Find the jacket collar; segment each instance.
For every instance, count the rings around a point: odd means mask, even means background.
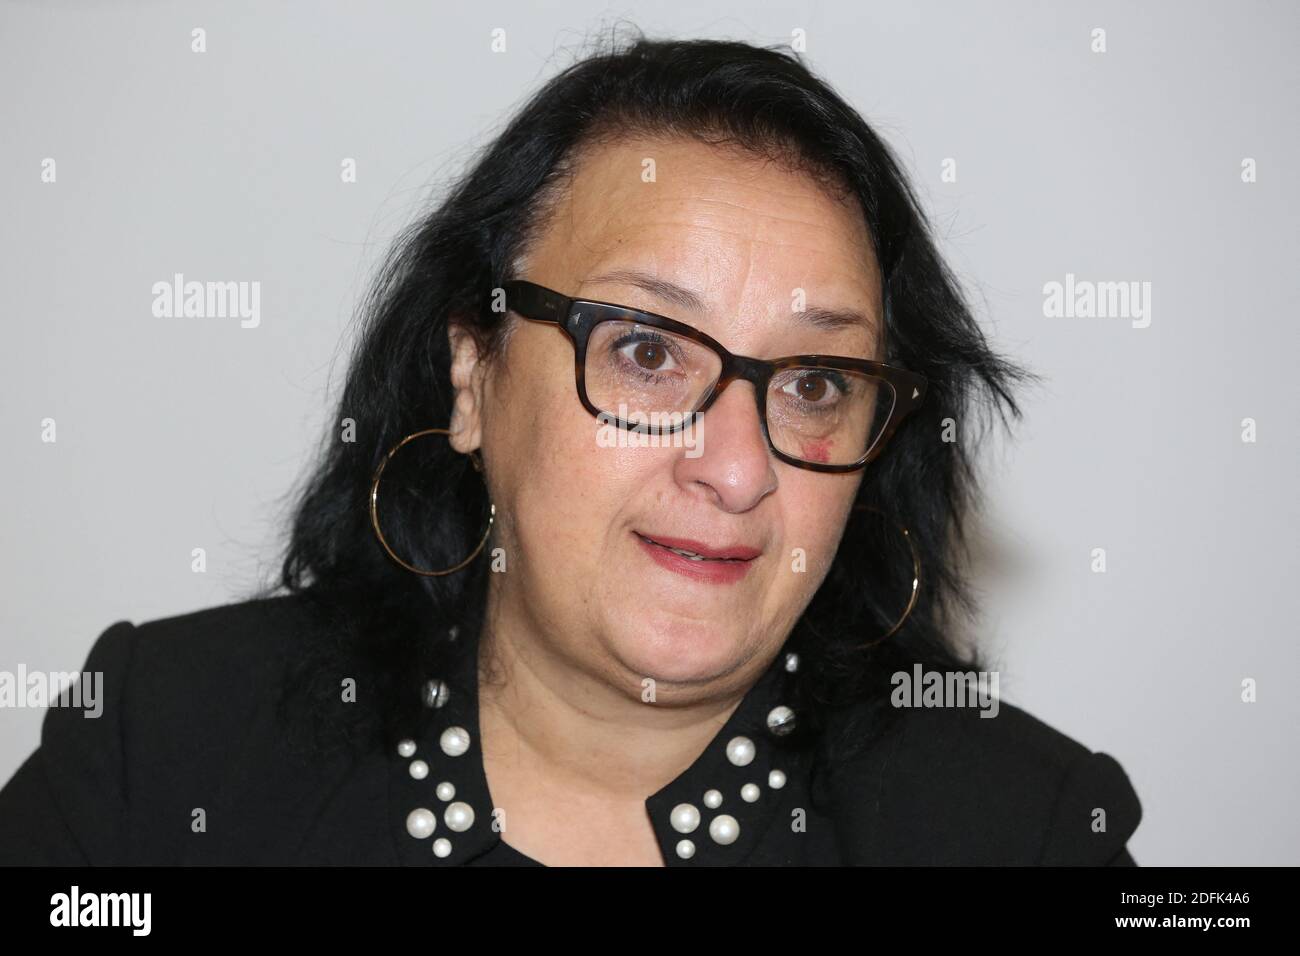
[[[786,787],[798,776],[802,762],[795,751],[778,747],[778,734],[768,726],[787,689],[786,653],[780,653],[758,679],[718,733],[688,769],[644,801],[667,866],[735,865],[745,860],[771,829],[778,841],[789,827],[771,827],[781,817]],[[430,678],[439,692],[426,696],[428,721],[408,737],[391,743],[389,765],[391,830],[401,862],[410,865],[464,865],[500,844],[479,743],[477,638],[460,637],[446,674]]]

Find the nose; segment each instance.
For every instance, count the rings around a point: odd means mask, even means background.
[[[710,408],[694,422],[697,453],[688,452],[675,462],[675,477],[679,484],[693,493],[706,496],[716,506],[730,513],[742,513],[752,508],[777,487],[776,473],[758,413],[753,385],[747,381],[737,380],[732,382],[719,394]]]

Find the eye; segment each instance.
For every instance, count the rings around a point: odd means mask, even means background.
[[[666,339],[655,332],[632,332],[620,337],[612,347],[640,370],[651,372],[665,372],[674,371],[678,366]]]
[[[825,406],[832,405],[849,393],[849,387],[845,377],[831,370],[823,370],[798,373],[786,385],[782,386],[781,391],[792,398],[808,404]]]

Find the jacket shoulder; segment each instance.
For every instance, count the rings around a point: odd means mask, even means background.
[[[909,709],[854,756],[831,768],[833,814],[847,863],[975,865],[1086,865],[1133,864],[1125,844],[1141,821],[1141,804],[1122,766],[1110,755],[1094,751],[1016,706],[1000,701],[996,711],[951,707]]]
[[[132,700],[149,702],[147,720],[162,725],[187,713],[189,720],[201,719],[205,726],[227,726],[252,720],[278,684],[288,656],[301,641],[310,639],[312,623],[305,602],[297,596],[287,595],[220,605],[131,625],[131,634],[122,640],[120,654],[130,654],[130,684]]]
[[[216,606],[136,624],[122,619],[108,626],[94,642],[81,669],[79,697],[66,690],[43,718],[40,745],[0,793],[0,862],[121,863],[150,848],[150,821],[171,820],[167,833],[186,833],[193,810],[212,806],[219,795],[241,786],[242,776],[275,761],[277,707],[286,658],[311,632],[311,617],[302,598],[286,595]]]

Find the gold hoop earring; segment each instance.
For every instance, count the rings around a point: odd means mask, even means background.
[[[854,510],[864,510],[873,511],[890,521],[902,534],[912,554],[913,574],[909,598],[906,608],[901,618],[881,637],[868,643],[863,647],[871,647],[888,639],[901,627],[913,610],[918,599],[921,574],[921,563],[919,555],[908,529],[904,526],[894,521],[880,509],[870,505],[860,504],[855,506]]]
[[[489,513],[487,526],[477,546],[471,554],[456,565],[441,570],[427,570],[414,567],[396,555],[386,541],[379,526],[377,508],[379,484],[384,470],[388,462],[404,445],[413,440],[431,434],[451,435],[450,430],[441,428],[430,428],[410,434],[400,441],[389,450],[376,470],[372,483],[370,498],[370,512],[372,525],[375,535],[384,549],[392,559],[408,571],[425,576],[444,576],[463,569],[480,554],[488,540],[495,515],[495,505],[489,501]],[[475,470],[482,473],[483,469],[480,456],[476,450],[468,455]]]

